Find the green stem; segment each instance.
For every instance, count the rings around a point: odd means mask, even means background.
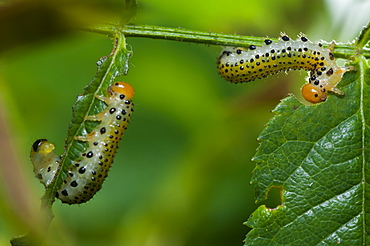
[[[123,33],[127,37],[141,37],[157,39],[162,39],[195,43],[207,44],[212,45],[225,45],[242,46],[256,44],[262,44],[263,40],[258,37],[252,37],[237,35],[231,35],[216,33],[196,31],[179,28],[171,28],[145,25],[141,26],[132,25],[120,26],[109,24],[109,25],[92,27],[87,30],[108,35],[112,35],[114,32],[119,31]]]
[[[103,34],[111,36],[118,32],[120,32],[127,37],[141,37],[157,39],[161,39],[194,43],[198,43],[211,45],[228,46],[242,46],[247,47],[250,45],[254,45],[261,46],[265,38],[261,37],[241,36],[242,35],[225,34],[196,31],[179,28],[171,28],[145,25],[141,26],[137,25],[132,25],[120,26],[113,24],[106,24],[104,25],[86,28],[84,30]],[[334,51],[336,58],[342,58],[349,59],[356,54],[357,51],[353,44],[337,44]],[[370,50],[364,50],[363,54],[366,58],[370,58]],[[279,39],[273,38],[268,38],[276,42]],[[330,45],[324,43],[324,47]]]

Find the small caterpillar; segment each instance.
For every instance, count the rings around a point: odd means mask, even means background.
[[[310,72],[308,83],[303,86],[301,90],[303,96],[308,102],[317,103],[325,101],[329,91],[341,95],[345,94],[335,87],[340,81],[344,73],[355,68],[350,66],[346,67],[337,66],[334,56],[332,52],[335,44],[334,42],[327,48],[322,47],[322,43],[314,44],[310,41],[302,33],[297,40],[291,40],[286,34],[282,33],[279,42],[274,42],[268,39],[264,39],[264,43],[260,48],[252,44],[249,48],[233,47],[226,47],[221,53],[218,59],[218,73],[225,79],[233,83],[248,82],[268,76],[283,71],[302,69],[306,70]]]
[[[131,100],[134,94],[134,91],[130,84],[123,82],[117,82],[110,86],[107,91],[110,97],[96,96],[99,100],[103,101],[107,104],[107,108],[102,112],[98,114],[85,117],[85,121],[100,121],[100,124],[95,127],[92,132],[86,135],[74,137],[76,141],[88,142],[88,147],[80,155],[80,159],[74,160],[69,168],[67,177],[63,182],[62,186],[56,193],[56,197],[60,199],[63,203],[74,204],[81,204],[91,199],[101,188],[103,182],[107,176],[110,167],[113,161],[119,141],[127,128],[133,109],[133,104]],[[53,179],[61,159],[54,154],[54,145],[45,139],[39,139],[33,145],[31,151],[31,159],[34,166],[34,171],[37,178],[47,187]]]
[[[34,167],[34,171],[35,175],[45,187],[48,187],[53,180],[61,160],[60,156],[56,156],[54,153],[55,146],[51,143],[44,139],[40,139],[36,141],[32,145],[30,157]]]

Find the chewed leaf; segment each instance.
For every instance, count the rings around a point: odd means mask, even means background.
[[[81,152],[77,158],[72,160],[72,164],[68,171],[68,176],[63,182],[63,184],[56,194],[56,197],[60,199],[63,203],[74,204],[80,204],[89,201],[102,187],[104,181],[113,162],[119,141],[127,128],[129,122],[133,111],[133,104],[131,99],[134,94],[134,90],[131,85],[125,82],[115,82],[108,90],[109,97],[99,96],[98,99],[104,102],[107,106],[104,111],[96,115],[90,115],[84,119],[87,121],[99,122],[96,128],[92,130],[89,134],[77,136],[73,139],[85,143],[89,146]]]
[[[97,62],[98,70],[94,78],[85,88],[85,92],[78,96],[77,100],[73,108],[73,115],[66,140],[65,150],[62,156],[62,162],[60,166],[62,171],[58,172],[54,181],[49,187],[44,197],[47,200],[54,201],[55,192],[61,185],[66,176],[66,171],[73,161],[79,158],[82,151],[87,147],[87,143],[75,140],[75,137],[85,135],[90,132],[100,123],[92,121],[84,121],[84,118],[89,115],[95,115],[103,111],[106,107],[105,103],[98,99],[97,96],[102,96],[106,92],[108,87],[113,83],[116,77],[126,74],[128,70],[128,59],[131,53],[126,48],[125,37],[121,34],[118,33],[114,38],[114,48],[111,54],[102,58]]]
[[[274,111],[277,115],[269,122],[259,138],[261,143],[254,159],[257,163],[252,180],[255,185],[256,201],[260,202],[266,199],[271,188],[281,188],[281,204],[274,209],[270,209],[262,205],[254,212],[246,224],[254,229],[246,237],[245,245],[332,245],[339,243],[346,245],[363,245],[363,231],[368,231],[363,222],[367,217],[362,212],[370,210],[365,198],[364,181],[368,174],[369,154],[367,146],[370,140],[370,130],[367,123],[370,118],[370,99],[369,76],[358,76],[367,72],[366,61],[360,60],[358,72],[347,72],[339,85],[340,89],[345,93],[345,97],[331,96],[326,102],[313,106],[305,106],[292,96],[286,98],[278,105]]]

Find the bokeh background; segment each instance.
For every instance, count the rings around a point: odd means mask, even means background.
[[[249,184],[255,163],[250,161],[258,147],[257,137],[273,114],[269,112],[289,93],[299,96],[299,89],[304,83],[305,72],[283,73],[273,77],[246,84],[229,84],[217,75],[216,59],[222,47],[142,38],[126,38],[134,53],[130,61],[130,73],[122,79],[132,84],[137,92],[134,98],[136,107],[130,126],[124,137],[115,161],[102,190],[89,203],[71,206],[62,204],[57,200],[53,207],[55,217],[48,231],[47,245],[131,245],[135,246],[240,245],[250,229],[242,224],[260,204],[255,205],[253,186]],[[45,138],[56,144],[58,154],[62,153],[68,126],[71,119],[71,108],[77,96],[95,75],[97,59],[110,53],[112,41],[103,35],[79,31],[69,31],[70,27],[104,21],[111,12],[118,14],[123,1],[66,2],[61,6],[39,1],[1,1],[0,24],[1,37],[0,46],[0,189],[0,245],[8,245],[11,237],[26,233],[37,224],[40,201],[44,188],[34,176],[29,158],[30,147],[36,139]],[[314,0],[204,1],[140,0],[135,23],[246,35],[277,37],[282,30],[293,38],[302,31],[313,41],[321,40],[344,42],[352,40],[369,20],[370,1],[352,0]],[[279,191],[272,190],[268,199],[262,203],[272,208],[280,204]]]

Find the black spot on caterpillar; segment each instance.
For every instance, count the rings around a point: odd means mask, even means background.
[[[290,39],[286,34],[281,33],[280,41],[276,42],[266,39],[261,47],[257,47],[252,44],[249,48],[233,47],[226,47],[221,53],[218,59],[218,73],[225,79],[233,83],[248,82],[268,76],[283,71],[302,69],[306,70],[310,72],[308,83],[302,87],[302,95],[308,102],[315,103],[325,101],[329,91],[333,92],[337,94],[344,95],[345,94],[335,87],[340,81],[344,73],[355,68],[350,66],[344,67],[337,66],[334,56],[332,52],[335,44],[334,42],[327,48],[323,48],[321,43],[315,44],[310,41],[301,33],[297,40]]]
[[[108,88],[109,97],[99,96],[95,96],[107,104],[106,110],[98,114],[85,117],[85,121],[100,121],[100,124],[95,127],[92,132],[86,135],[74,137],[76,141],[88,142],[88,146],[80,155],[80,159],[73,161],[68,170],[68,175],[61,187],[56,193],[56,197],[60,199],[63,203],[74,204],[79,204],[89,201],[101,188],[103,182],[108,175],[108,171],[113,161],[119,141],[127,128],[133,109],[133,104],[131,100],[134,94],[134,91],[130,84],[123,82],[117,82]],[[33,164],[35,176],[47,187],[52,181],[62,159],[54,154],[55,146],[45,139],[40,139],[35,142],[31,149],[31,160]]]

